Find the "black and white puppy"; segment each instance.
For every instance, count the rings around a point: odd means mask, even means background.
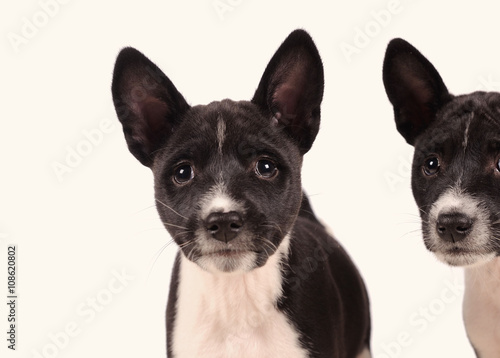
[[[466,288],[464,303],[464,315],[467,332],[478,356],[482,358],[500,358],[500,94],[492,92],[478,92],[457,96],[450,94],[438,73],[431,63],[412,46],[401,38],[389,42],[383,68],[383,78],[387,94],[393,106],[397,128],[407,142],[415,147],[412,174],[412,190],[420,212],[425,246],[442,261],[453,266],[465,266]]]
[[[134,48],[123,49],[117,59],[114,71],[112,91],[118,117],[122,124],[128,146],[133,155],[153,172],[157,208],[164,225],[180,249],[174,265],[167,308],[167,351],[169,357],[182,358],[242,358],[369,357],[370,318],[367,294],[360,275],[344,250],[326,231],[314,215],[301,187],[301,167],[303,155],[310,149],[319,129],[324,80],[322,62],[313,41],[305,31],[297,30],[289,35],[269,63],[251,102],[226,100],[191,107],[159,68]]]

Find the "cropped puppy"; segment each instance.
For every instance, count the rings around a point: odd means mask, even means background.
[[[500,103],[500,94],[495,92],[478,92],[457,96],[450,94],[433,65],[411,45],[402,39],[394,39],[388,46],[384,63],[383,76],[386,91],[393,106],[398,130],[408,143],[415,147],[412,174],[412,190],[420,212],[425,246],[442,261],[453,266],[465,266],[466,290],[464,302],[464,315],[467,332],[479,358],[500,358]]]

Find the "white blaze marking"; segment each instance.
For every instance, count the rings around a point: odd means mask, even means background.
[[[222,153],[222,147],[225,139],[225,135],[226,127],[224,120],[219,116],[217,124],[217,138],[219,153]]]
[[[469,129],[473,115],[473,113],[471,113],[471,115],[469,119],[467,119],[466,128],[464,132],[464,138],[462,144],[462,145],[464,149],[464,153],[466,151],[468,143],[469,135]]]
[[[200,217],[204,219],[213,212],[219,212],[223,213],[232,211],[236,211],[243,212],[243,206],[228,195],[226,191],[225,186],[223,182],[219,182],[213,186],[201,200],[200,205]]]

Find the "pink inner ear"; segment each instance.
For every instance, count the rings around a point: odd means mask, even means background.
[[[421,104],[421,105],[425,105],[431,101],[432,95],[430,92],[429,87],[423,80],[416,79],[411,83],[410,84],[411,90],[417,102]]]
[[[154,97],[149,97],[144,100],[138,103],[137,104],[137,108],[139,117],[143,119],[146,123],[149,130],[153,134],[161,130],[165,125],[166,117],[168,112],[168,108],[166,104],[162,101]],[[134,111],[136,110],[134,107]]]
[[[429,85],[426,81],[420,78],[415,74],[415,70],[410,66],[404,65],[399,72],[399,76],[402,83],[406,83],[409,93],[419,105],[423,105],[427,104],[431,100],[432,96]]]
[[[278,108],[279,115],[276,116],[277,119],[284,124],[288,124],[296,118],[298,114],[297,110],[300,99],[300,94],[295,87],[285,84],[280,87],[277,91],[275,95],[275,103]]]
[[[289,73],[285,75],[286,77],[281,85],[275,89],[275,93],[273,97],[274,103],[277,107],[281,115],[280,121],[285,124],[288,124],[296,119],[301,114],[299,113],[302,103],[307,80],[306,79],[307,76],[304,69],[304,66],[297,64]]]
[[[426,81],[416,77],[409,74],[407,75],[405,74],[402,76],[404,81],[406,81],[408,88],[408,96],[413,99],[409,103],[409,110],[413,112],[413,115],[419,116],[421,121],[427,122],[431,120],[432,114],[429,105],[432,101],[432,94],[430,86]]]

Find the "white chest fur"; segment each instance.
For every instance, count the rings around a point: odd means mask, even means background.
[[[282,279],[279,268],[280,255],[277,251],[264,266],[246,273],[216,274],[206,272],[183,256],[180,265],[180,278],[178,291],[176,320],[173,335],[173,350],[175,358],[253,358],[257,357],[262,358],[306,358],[309,354],[299,345],[299,334],[284,314],[276,309],[276,303],[281,294]]]
[[[472,343],[480,354],[481,358],[496,358],[500,357],[500,258],[498,257],[486,264],[476,267],[466,268],[465,273],[464,318],[467,332]]]

